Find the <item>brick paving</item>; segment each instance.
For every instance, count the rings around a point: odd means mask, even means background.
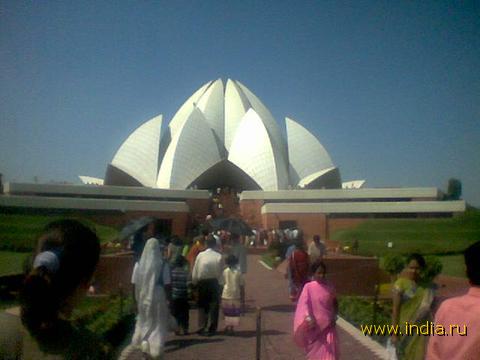
[[[256,353],[256,307],[262,307],[262,337],[261,360],[290,360],[305,359],[302,349],[295,346],[292,340],[293,306],[289,303],[286,281],[279,272],[268,270],[259,264],[260,257],[256,255],[248,255],[249,272],[246,277],[246,292],[248,311],[241,319],[241,324],[236,331],[235,336],[226,336],[222,332],[224,321],[220,320],[219,328],[220,332],[212,337],[201,337],[197,335],[179,336],[171,336],[167,342],[165,360],[181,360],[200,359],[219,360],[229,359],[248,360],[255,359]],[[343,330],[337,326],[340,340],[341,359],[361,360],[366,359],[378,359],[371,351]],[[190,331],[195,331],[197,327],[197,310],[191,310]]]

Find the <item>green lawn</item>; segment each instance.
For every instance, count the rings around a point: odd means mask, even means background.
[[[24,259],[32,252],[37,238],[40,234],[45,225],[52,221],[63,218],[58,215],[22,215],[0,214],[0,275],[21,272]],[[76,217],[80,221],[94,229],[99,237],[102,243],[114,240],[118,235],[118,231],[111,227],[97,224],[90,220]]]
[[[459,254],[457,255],[448,255],[439,257],[439,258],[443,265],[442,274],[453,276],[462,277],[466,277],[464,261],[463,255]]]
[[[404,254],[415,252],[440,255],[459,254],[467,247],[474,242],[480,240],[480,211],[470,211],[463,215],[455,218],[435,219],[399,219],[391,220],[377,219],[369,220],[351,229],[336,231],[332,236],[332,240],[338,240],[343,246],[352,244],[355,237],[359,242],[359,254],[370,256],[383,256],[389,254]],[[389,242],[394,243],[392,248],[386,247]]]
[[[32,251],[36,240],[45,225],[54,220],[63,218],[57,215],[22,215],[0,214],[0,250],[27,252]],[[113,240],[119,233],[116,229],[106,226],[97,224],[90,220],[82,219],[77,217],[77,219],[95,229],[102,243]]]
[[[0,275],[3,275],[21,273],[23,270],[23,263],[26,258],[31,254],[27,253],[20,253],[16,252],[0,251]]]

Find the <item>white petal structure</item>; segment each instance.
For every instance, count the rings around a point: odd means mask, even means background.
[[[201,97],[212,82],[209,82],[205,84],[186,100],[176,113],[170,122],[169,126],[172,138],[183,125],[186,120],[195,107]]]
[[[290,172],[292,184],[303,188],[320,177],[332,172],[335,168],[327,151],[322,145],[309,131],[289,117],[285,118],[286,123],[288,147],[288,151],[290,166]],[[339,177],[337,186],[340,187],[340,179]]]
[[[276,151],[280,151],[283,158],[286,159],[287,155],[287,149],[285,141],[281,134],[280,130],[277,123],[271,113],[265,105],[247,88],[244,85],[237,81],[237,83],[249,101],[252,107],[260,116],[268,131]]]
[[[118,169],[131,176],[144,186],[149,187],[154,187],[156,182],[156,177],[158,169],[158,160],[160,137],[161,133],[162,115],[159,115],[141,125],[127,138],[115,155],[111,164]]]
[[[191,113],[183,126],[172,140],[163,159],[158,176],[157,187],[169,189],[186,189],[194,180],[211,167],[222,160],[217,145],[214,135],[205,118],[201,111],[195,108]]]
[[[260,185],[263,190],[278,190],[280,181],[276,168],[275,153],[272,143],[266,128],[259,115],[251,108],[243,118],[238,128],[230,149],[228,160],[243,170]]]
[[[224,141],[226,149],[229,150],[237,129],[243,117],[251,106],[248,100],[243,93],[235,83],[233,80],[228,79],[225,92],[225,141]]]
[[[308,188],[341,187],[340,175],[325,149],[312,134],[292,119],[286,119],[287,131],[287,140],[283,137],[278,125],[268,108],[244,85],[237,81],[229,79],[225,83],[220,79],[206,83],[185,101],[174,115],[165,131],[161,132],[161,115],[143,124],[129,136],[117,152],[107,170],[105,185],[137,185],[171,189],[185,189],[192,186],[201,186],[205,188],[215,188],[221,186],[231,186],[230,182],[235,178],[235,186],[245,189],[282,190],[292,187]]]
[[[210,127],[215,133],[216,136],[223,141],[224,137],[224,89],[222,80],[218,79],[208,87],[208,88],[198,101],[197,107],[203,114]]]

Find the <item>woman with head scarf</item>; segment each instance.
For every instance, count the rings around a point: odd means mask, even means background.
[[[170,273],[169,268],[164,259],[161,246],[157,238],[150,238],[147,242],[143,252],[134,278],[138,313],[133,337],[132,341],[132,345],[141,347],[142,351],[154,358],[159,358],[163,355],[164,346],[169,327],[169,318],[170,318],[166,295],[165,286],[170,285]]]

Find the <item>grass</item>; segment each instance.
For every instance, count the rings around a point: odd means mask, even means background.
[[[64,218],[57,215],[28,215],[6,214],[0,213],[0,275],[19,273],[22,272],[23,260],[33,251],[36,240],[41,233],[43,228],[50,222],[56,220]],[[97,224],[90,220],[77,217],[73,217],[95,230],[102,244],[114,240],[118,235],[118,231],[111,227]]]
[[[333,234],[332,239],[337,240],[344,246],[351,246],[354,239],[358,239],[359,245],[358,254],[363,255],[380,257],[380,264],[386,255],[393,254],[405,255],[410,253],[417,252],[426,255],[434,255],[438,256],[443,265],[442,274],[460,277],[465,277],[464,263],[462,253],[473,242],[480,240],[480,210],[469,210],[464,214],[454,218],[432,219],[405,219],[385,220],[377,219],[364,222],[352,229],[340,230]],[[386,245],[390,242],[394,245],[391,249]]]
[[[468,211],[463,215],[455,218],[433,219],[396,219],[392,220],[376,219],[366,221],[351,229],[336,231],[331,238],[338,241],[344,246],[351,246],[354,240],[358,238],[359,246],[358,251],[360,255],[373,256],[384,256],[388,254],[405,254],[416,252],[424,254],[445,255],[458,254],[471,244],[480,239],[480,211]],[[387,246],[388,242],[394,243],[392,249]]]
[[[29,252],[33,250],[37,238],[46,224],[55,220],[63,218],[57,215],[24,215],[0,214],[0,250],[11,250],[21,252]],[[102,243],[110,241],[116,238],[119,232],[115,229],[107,226],[97,224],[90,220],[77,217],[77,219],[94,229],[99,237]]]
[[[273,269],[277,267],[281,262],[282,260],[275,256],[270,253],[266,253],[261,256],[261,260],[267,265],[271,267]]]
[[[86,297],[75,309],[72,314],[72,321],[78,325],[86,328],[94,333],[100,338],[114,346],[119,344],[127,334],[128,327],[128,323],[133,323],[133,301],[131,297],[121,298],[117,296],[111,296],[109,297]],[[117,328],[126,322],[127,328],[119,329]]]
[[[30,253],[20,253],[16,252],[0,251],[0,275],[5,275],[22,273],[23,269],[23,264],[25,260],[29,257]]]
[[[439,258],[443,265],[442,274],[451,276],[462,277],[466,278],[464,259],[463,255],[459,254],[457,255],[452,255],[440,256]]]

